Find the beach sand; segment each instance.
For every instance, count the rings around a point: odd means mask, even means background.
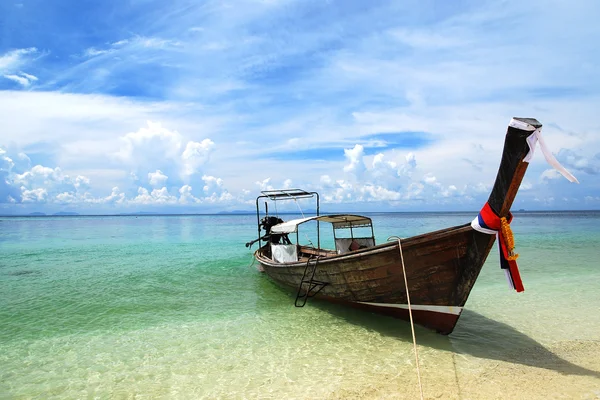
[[[429,399],[600,399],[600,341],[563,341],[546,348],[523,348],[518,353],[506,354],[505,360],[493,360],[449,352],[443,357],[436,355],[434,366],[429,362],[427,357],[420,358],[420,367],[424,398]],[[420,396],[416,373],[416,369],[411,373],[405,369],[401,375],[381,375],[368,385],[351,388],[351,382],[343,389],[332,394],[328,399],[414,399]]]

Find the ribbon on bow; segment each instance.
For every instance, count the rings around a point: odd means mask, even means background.
[[[476,230],[483,233],[496,235],[500,256],[500,266],[505,273],[510,286],[518,292],[524,291],[524,287],[520,275],[517,263],[518,254],[514,254],[514,240],[512,232],[509,225],[513,217],[509,211],[507,218],[498,216],[488,203],[486,203],[476,218],[471,222],[471,226]]]
[[[532,131],[531,135],[528,136],[526,140],[530,149],[528,153],[524,158],[523,161],[529,163],[533,157],[537,143],[539,142],[541,150],[547,162],[567,179],[571,182],[580,183],[575,176],[574,176],[559,163],[547,146],[541,133],[541,127],[536,128],[532,125],[522,121],[514,119],[512,119],[508,126],[527,131]]]

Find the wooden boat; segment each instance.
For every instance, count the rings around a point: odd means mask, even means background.
[[[482,229],[474,222],[399,240],[379,244],[375,243],[371,218],[358,215],[319,215],[319,194],[296,189],[288,190],[265,191],[256,199],[258,230],[258,238],[246,246],[258,241],[260,247],[254,254],[260,269],[279,285],[297,292],[296,305],[303,306],[307,298],[314,297],[408,320],[407,289],[404,282],[403,265],[405,270],[414,322],[444,334],[452,332],[496,238],[495,232],[501,230],[501,217],[507,218],[504,223],[510,222],[510,209],[526,170],[538,137],[543,151],[545,146],[540,134],[541,125],[536,119],[514,118],[508,127],[498,173],[487,204],[478,217],[480,222],[490,225],[499,224],[495,228],[488,226]],[[277,217],[266,215],[262,220],[259,205],[260,200],[280,200],[316,197],[317,211],[315,216],[285,222]],[[316,221],[318,236],[320,224],[329,223],[333,226],[335,249],[322,249],[319,235],[316,246],[293,244],[288,235],[295,233],[298,240],[298,227],[310,221]],[[521,288],[518,271],[513,271],[510,248],[503,242],[505,257],[503,264],[517,289]],[[481,216],[485,209],[494,221],[482,221]],[[261,237],[261,228],[267,232]]]

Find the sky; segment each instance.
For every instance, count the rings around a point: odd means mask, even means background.
[[[0,214],[75,212],[86,214],[108,214],[133,212],[200,213],[253,209],[260,190],[290,188],[319,191],[324,211],[477,211],[485,204],[497,172],[506,128],[512,117],[534,117],[544,125],[542,132],[551,152],[581,183],[572,184],[552,170],[539,152],[533,158],[512,209],[543,210],[600,209],[600,50],[600,1],[466,1],[258,0],[254,1],[54,0],[3,0],[0,6]]]

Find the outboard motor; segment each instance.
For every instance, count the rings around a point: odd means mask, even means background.
[[[280,224],[284,222],[281,218],[273,216],[264,216],[259,226],[263,228],[266,232],[263,238],[267,239],[268,238],[270,242],[276,244],[280,244],[280,241],[283,240],[283,244],[291,244],[287,234],[271,234],[271,228],[276,225]]]

